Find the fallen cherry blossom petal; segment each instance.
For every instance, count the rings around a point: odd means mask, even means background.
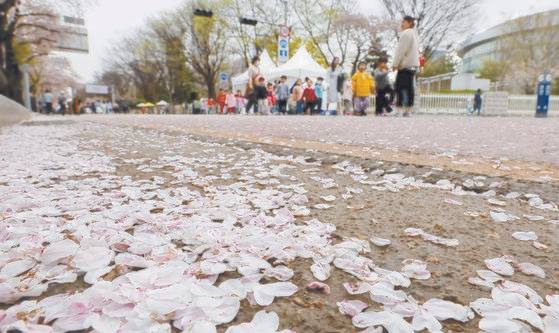
[[[362,311],[368,307],[368,304],[358,300],[343,300],[345,301],[338,302],[336,303],[338,307],[339,312],[342,314],[347,315],[351,317],[353,317],[362,312]]]
[[[316,291],[322,292],[328,295],[331,293],[331,289],[330,288],[327,284],[315,281],[308,284],[306,287],[307,290]]]
[[[519,264],[515,266],[523,273],[527,275],[532,275],[545,279],[546,275],[544,270],[540,267],[531,263],[519,263]]]
[[[492,271],[496,273],[501,275],[510,276],[514,274],[514,268],[506,261],[501,258],[495,258],[491,259],[487,259],[484,261],[487,267]]]

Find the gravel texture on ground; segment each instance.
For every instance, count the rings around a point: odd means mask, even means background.
[[[504,327],[512,332],[554,332],[559,322],[559,212],[557,208],[559,188],[555,182],[529,182],[405,164],[226,139],[193,136],[167,128],[148,129],[130,127],[132,121],[169,121],[162,118],[111,117],[113,125],[57,118],[39,120],[5,130],[0,136],[0,239],[0,330],[47,332],[79,331],[112,332],[270,333],[275,332],[383,332],[420,332],[426,327],[433,332],[497,332]],[[178,123],[196,117],[171,117]]]

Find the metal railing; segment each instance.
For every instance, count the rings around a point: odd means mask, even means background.
[[[462,94],[458,95],[442,94],[422,94],[418,96],[416,112],[430,114],[442,114],[465,115],[472,106],[473,100],[473,95]],[[536,95],[510,95],[508,98],[508,112],[503,115],[518,116],[534,116],[536,107]],[[559,96],[551,96],[548,116],[559,117]],[[373,108],[375,101],[373,96]]]

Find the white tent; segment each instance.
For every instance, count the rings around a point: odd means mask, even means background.
[[[276,66],[266,49],[260,56],[261,61],[260,62],[260,68],[264,76],[267,77],[267,73],[268,73],[276,69]],[[248,70],[232,78],[233,91],[239,90],[244,91],[245,88],[249,80]]]
[[[268,81],[277,80],[283,75],[288,76],[288,81],[292,82],[299,78],[304,79],[305,77],[309,77],[315,79],[318,77],[326,78],[327,70],[317,63],[308,52],[305,46],[302,46],[288,62],[265,74],[265,76]]]

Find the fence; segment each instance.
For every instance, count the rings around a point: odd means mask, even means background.
[[[436,94],[420,94],[418,98],[417,112],[431,114],[454,114],[452,115],[466,114],[473,101],[473,95],[458,95]],[[536,95],[510,95],[508,98],[508,111],[503,115],[514,116],[534,116],[536,107]],[[559,96],[551,96],[548,116],[559,117]]]

